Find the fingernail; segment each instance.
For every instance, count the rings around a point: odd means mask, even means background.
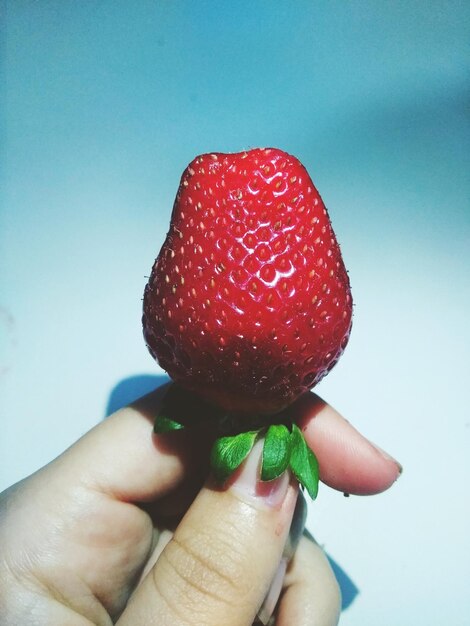
[[[393,457],[377,445],[371,442],[370,442],[373,447],[384,459],[388,461],[392,461],[396,466],[398,471],[398,476],[402,474],[403,470],[403,468],[401,464]]]
[[[264,440],[259,440],[255,445],[237,473],[230,489],[235,492],[243,499],[248,498],[259,502],[271,508],[276,508],[280,506],[284,500],[289,486],[289,476],[288,472],[284,472],[280,477],[271,481],[261,481],[260,477],[261,473],[261,463]]]

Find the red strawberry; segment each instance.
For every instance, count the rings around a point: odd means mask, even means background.
[[[169,232],[153,268],[144,295],[144,334],[150,352],[175,381],[228,411],[247,414],[276,414],[321,380],[335,364],[346,346],[351,328],[352,303],[348,276],[324,205],[306,170],[296,158],[278,149],[255,149],[237,154],[206,154],[195,158],[183,174],[174,205]]]

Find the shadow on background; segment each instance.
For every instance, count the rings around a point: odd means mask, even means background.
[[[110,394],[106,410],[106,417],[133,402],[142,396],[147,394],[171,380],[165,375],[135,375],[119,382],[113,389]],[[341,590],[342,598],[342,604],[341,609],[345,610],[352,604],[359,592],[358,588],[343,569],[327,554],[328,559]]]
[[[352,604],[359,592],[359,590],[351,579],[343,569],[327,554],[328,560],[336,578],[340,588],[342,597],[341,602],[341,609],[342,611],[348,608]]]
[[[136,375],[122,380],[114,387],[110,394],[107,405],[105,417],[107,417],[116,411],[135,401],[142,396],[147,394],[166,383],[171,379],[166,375]]]

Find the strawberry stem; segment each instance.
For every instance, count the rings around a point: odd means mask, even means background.
[[[218,409],[181,390],[177,385],[172,385],[165,396],[154,424],[154,431],[157,435],[185,429],[206,430],[209,438],[214,439],[210,459],[210,464],[216,480],[223,484],[243,462],[249,454],[258,438],[264,437],[260,477],[262,481],[274,480],[288,469],[314,500],[318,494],[319,474],[318,461],[308,445],[302,432],[296,424],[291,421],[286,413],[273,416],[243,416],[222,412]]]

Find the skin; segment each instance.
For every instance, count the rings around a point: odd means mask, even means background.
[[[46,467],[5,491],[0,497],[0,612],[3,626],[26,624],[33,626],[153,626],[220,626],[250,626],[268,590],[281,558],[297,495],[297,486],[289,476],[282,477],[268,495],[250,489],[248,462],[223,490],[207,479],[207,441],[196,442],[183,432],[158,437],[152,436],[152,417],[157,412],[162,393],[158,390],[131,406],[124,408],[102,422]],[[401,470],[396,461],[373,446],[331,407],[311,393],[291,408],[318,457],[323,481],[339,491],[362,495],[382,492],[393,484]],[[338,586],[325,556],[316,542],[303,537],[287,571],[276,621],[277,626],[330,626],[338,622],[340,600]]]

